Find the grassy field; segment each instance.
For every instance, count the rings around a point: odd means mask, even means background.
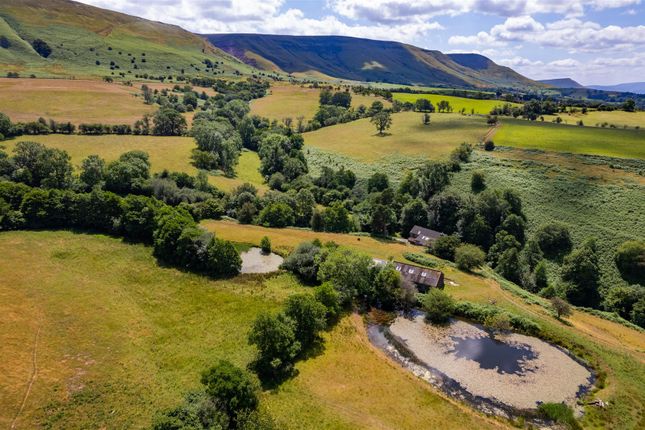
[[[417,99],[422,98],[430,100],[436,109],[439,102],[443,100],[448,101],[452,107],[454,112],[459,112],[464,108],[469,115],[473,109],[475,114],[489,114],[492,109],[505,103],[505,102],[497,100],[485,100],[451,96],[434,94],[420,94],[398,93],[393,93],[393,99],[402,102],[410,102],[415,103]],[[521,106],[517,104],[512,104],[516,106]]]
[[[0,83],[0,99],[2,99],[1,111],[9,116],[12,121],[34,121],[41,117],[62,122],[71,122],[76,125],[83,123],[132,124],[146,113],[152,114],[157,108],[143,103],[138,87],[130,87],[114,83],[110,84],[98,81],[51,79],[11,79],[1,78]]]
[[[385,136],[379,136],[368,118],[324,128],[304,134],[305,145],[349,157],[358,161],[372,163],[393,156],[423,157],[429,159],[439,159],[445,157],[462,142],[479,143],[488,129],[484,118],[477,116],[466,116],[458,114],[431,114],[431,123],[428,127],[422,124],[422,114],[413,112],[404,112],[392,115],[393,123]]]
[[[262,98],[251,101],[251,107],[252,113],[272,119],[282,120],[286,118],[292,118],[295,123],[299,116],[303,116],[305,121],[312,119],[319,106],[319,99],[320,89],[302,87],[298,85],[284,84],[273,84],[270,90],[270,94]],[[390,103],[383,99],[372,96],[365,96],[352,93],[352,107],[357,107],[362,104],[368,107],[376,100],[379,100],[389,107]]]
[[[246,333],[258,312],[276,310],[287,296],[303,289],[289,274],[270,277],[245,276],[219,282],[157,266],[148,247],[125,244],[114,238],[65,232],[13,232],[0,234],[0,274],[4,282],[0,283],[0,350],[2,354],[0,390],[0,425],[10,428],[31,379],[34,362],[37,370],[24,409],[16,421],[16,428],[146,428],[156,410],[175,405],[188,390],[198,388],[200,372],[222,357],[244,367],[252,358],[253,350],[246,342]],[[263,402],[286,429],[415,429],[434,423],[448,429],[505,427],[448,400],[398,367],[369,344],[360,318],[351,315],[327,335],[325,352],[298,365],[299,375],[274,392],[265,392]]]
[[[473,170],[483,171],[489,188],[510,188],[518,192],[522,199],[524,210],[528,218],[528,232],[534,231],[544,222],[561,221],[569,227],[575,243],[579,244],[589,237],[596,237],[600,256],[603,284],[611,286],[623,283],[613,261],[615,250],[622,242],[638,237],[645,237],[645,220],[642,215],[645,211],[645,181],[642,176],[610,168],[607,160],[604,165],[597,165],[593,157],[519,150],[488,153],[476,151],[472,162],[463,165],[462,170],[453,177],[452,189],[462,192],[470,192],[470,181]]]
[[[504,118],[493,138],[497,145],[565,152],[598,155],[625,158],[645,159],[645,130],[605,129],[586,127],[573,127],[566,125],[543,122],[532,122],[521,120]]]
[[[605,122],[609,124],[607,127],[612,124],[619,128],[623,128],[626,126],[629,128],[639,127],[640,128],[645,128],[645,112],[605,111],[589,111],[587,114],[577,113],[572,114],[564,113],[559,114],[565,124],[575,125],[581,119],[585,126],[598,127]],[[545,115],[545,121],[551,121],[556,118],[556,115]]]
[[[43,143],[47,146],[64,150],[68,152],[72,159],[72,163],[78,168],[84,158],[92,154],[97,154],[109,162],[118,158],[122,153],[133,150],[141,150],[146,152],[150,155],[151,168],[152,172],[160,172],[164,170],[186,172],[193,175],[197,173],[197,169],[190,163],[191,150],[196,146],[192,137],[171,137],[120,135],[87,136],[77,135],[45,135],[43,136],[25,136],[0,143],[5,146],[7,152],[11,153],[17,142],[27,140]],[[241,156],[236,171],[237,176],[233,178],[227,178],[223,176],[210,176],[210,182],[225,190],[229,190],[245,182],[250,182],[262,191],[267,189],[258,170],[260,162],[256,152],[244,151]]]

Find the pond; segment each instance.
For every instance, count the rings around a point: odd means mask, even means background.
[[[457,357],[476,361],[482,369],[494,369],[499,373],[509,373],[520,374],[526,370],[522,368],[521,363],[536,358],[536,354],[528,345],[514,344],[510,344],[489,336],[490,337],[465,338],[452,336],[451,338],[454,343],[454,349],[448,352],[453,354]]]
[[[261,248],[253,247],[247,251],[240,254],[242,261],[241,273],[245,274],[268,273],[278,271],[283,261],[283,258],[277,254],[271,253],[266,254],[262,252]]]
[[[386,352],[409,370],[451,395],[466,401],[486,413],[513,417],[517,411],[535,409],[542,402],[564,402],[574,406],[577,398],[591,387],[594,378],[591,371],[574,359],[567,351],[536,338],[515,333],[494,333],[479,325],[456,319],[443,326],[427,324],[422,313],[418,312],[409,317],[399,316],[389,327],[377,326],[370,327],[368,333],[373,344]]]

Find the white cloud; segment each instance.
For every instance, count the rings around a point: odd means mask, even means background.
[[[640,53],[627,57],[598,58],[586,61],[582,61],[574,58],[564,58],[548,62],[536,61],[517,56],[498,60],[499,64],[506,65],[527,76],[534,79],[549,79],[570,77],[583,84],[597,83],[610,84],[642,80],[642,73],[638,73],[645,65],[645,54]],[[613,67],[618,68],[615,74],[608,75],[607,70]]]
[[[429,31],[444,29],[438,22],[418,21],[404,26],[379,23],[369,25],[349,24],[332,15],[316,18],[309,18],[299,9],[289,9],[283,12],[284,0],[157,0],[154,5],[136,0],[80,0],[85,3],[120,11],[145,18],[178,25],[191,31],[204,34],[209,33],[260,33],[306,35],[338,35],[412,42],[426,35]]]
[[[620,8],[639,4],[641,0],[472,0],[451,1],[445,0],[328,0],[328,5],[337,13],[345,17],[356,20],[362,19],[374,22],[388,23],[397,22],[410,22],[427,19],[437,16],[452,16],[475,12],[508,17],[513,16],[541,14],[556,14],[568,16],[581,16],[587,8],[598,10]]]
[[[599,24],[574,18],[568,18],[543,25],[529,16],[509,17],[504,23],[492,27],[489,32],[481,32],[471,36],[453,36],[449,38],[449,43],[455,45],[505,45],[510,42],[521,42],[532,43],[547,47],[553,47],[565,49],[571,52],[584,52],[601,51],[609,49],[625,50],[645,46],[645,26],[622,27],[613,25],[603,27]]]

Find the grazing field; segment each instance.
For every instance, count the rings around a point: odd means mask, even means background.
[[[586,127],[573,127],[561,124],[556,124],[545,122],[530,122],[525,120],[509,119],[504,118],[493,139],[497,145],[555,151],[607,156],[611,157],[645,159],[645,130],[605,129]]]
[[[431,125],[422,125],[422,113],[405,112],[392,115],[392,126],[385,136],[379,136],[368,118],[324,128],[304,134],[305,145],[346,156],[358,161],[373,163],[392,155],[414,157],[419,156],[430,159],[440,159],[446,157],[455,147],[464,142],[475,144],[480,142],[488,129],[484,117],[455,114],[431,114]]]
[[[303,289],[289,274],[270,277],[242,276],[232,280],[217,281],[157,266],[148,247],[127,244],[106,236],[59,232],[13,232],[0,234],[0,273],[6,282],[0,283],[0,344],[2,380],[0,384],[0,426],[10,428],[29,385],[33,380],[24,408],[15,421],[16,428],[146,428],[157,410],[177,405],[186,392],[199,387],[200,372],[223,357],[244,368],[253,357],[253,350],[246,342],[246,334],[259,311],[275,311],[287,296]],[[448,429],[505,427],[447,399],[396,366],[368,342],[361,319],[352,315],[327,334],[324,352],[297,365],[300,374],[276,391],[263,394],[263,402],[285,429],[360,429],[385,428],[415,429],[434,423]],[[32,380],[33,364],[38,371]]]
[[[262,98],[251,101],[251,113],[281,121],[286,118],[291,118],[295,123],[298,117],[303,116],[306,121],[312,119],[319,106],[319,99],[320,89],[288,84],[276,84],[271,86],[270,93],[266,96]],[[372,96],[359,95],[352,93],[352,99],[351,106],[355,108],[362,104],[368,107],[376,100],[383,102],[386,107],[391,105],[388,101]]]
[[[621,110],[613,111],[594,111],[590,110],[585,115],[579,112],[571,114],[566,113],[562,113],[558,115],[562,118],[564,123],[571,125],[576,125],[578,121],[582,120],[585,126],[600,127],[603,123],[607,123],[606,127],[613,125],[620,129],[625,127],[632,128],[638,127],[645,128],[645,112],[641,111],[637,112],[626,112]],[[545,120],[550,121],[555,119],[557,115],[545,115]]]
[[[469,193],[472,171],[483,171],[489,188],[511,188],[520,195],[528,221],[529,235],[543,223],[558,221],[564,223],[570,230],[575,244],[580,244],[588,237],[596,237],[601,265],[602,283],[608,286],[624,284],[613,261],[614,254],[618,246],[624,241],[645,237],[645,220],[642,215],[645,211],[645,182],[641,176],[610,168],[611,160],[606,160],[604,165],[595,165],[599,161],[591,157],[550,153],[537,153],[532,151],[512,150],[508,156],[506,151],[489,153],[476,151],[472,162],[462,165],[462,171],[454,175],[451,189]],[[641,169],[645,170],[645,163],[641,163]]]
[[[71,122],[76,125],[83,123],[132,124],[146,113],[152,113],[157,109],[153,106],[144,104],[139,88],[130,87],[114,83],[110,84],[98,81],[59,79],[13,79],[1,78],[0,83],[0,111],[8,115],[12,121],[34,121],[41,117],[62,122]]]
[[[393,93],[393,99],[402,102],[410,102],[415,103],[417,99],[422,98],[430,100],[436,109],[439,102],[443,100],[448,101],[453,109],[454,112],[459,112],[464,108],[466,113],[470,113],[474,110],[474,114],[489,114],[494,107],[502,105],[507,102],[499,100],[485,100],[435,94],[420,94],[398,93]],[[522,105],[511,103],[515,106],[520,106]]]
[[[84,158],[95,153],[109,162],[115,160],[123,153],[132,150],[141,150],[149,153],[152,172],[160,172],[164,170],[184,172],[194,175],[198,170],[192,165],[190,160],[191,152],[195,145],[194,139],[189,137],[172,137],[117,135],[88,136],[78,135],[63,135],[53,134],[40,136],[25,136],[0,143],[5,147],[6,152],[10,153],[18,141],[33,141],[42,143],[47,146],[64,150],[68,152],[74,165],[79,168]],[[223,176],[210,176],[210,182],[224,190],[229,190],[245,182],[250,182],[263,192],[267,188],[263,183],[263,179],[258,170],[260,162],[257,153],[249,151],[244,151],[241,156],[236,170],[237,176],[233,178],[227,178]]]

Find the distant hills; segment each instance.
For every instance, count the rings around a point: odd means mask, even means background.
[[[586,86],[589,88],[606,91],[612,91],[629,92],[639,94],[645,94],[645,82],[634,82],[630,83],[625,83],[614,85],[604,86],[606,85],[592,85]]]
[[[34,74],[38,76],[118,76],[121,72],[127,77],[138,74],[173,75],[181,74],[214,76],[221,74],[252,71],[250,67],[213,46],[201,37],[176,26],[147,20],[67,0],[0,0],[0,36],[4,36],[5,47],[0,46],[0,71],[3,75],[11,71],[23,75]],[[45,58],[35,51],[31,44],[37,39],[41,39],[50,47],[51,53]],[[213,66],[205,67],[209,61]]]
[[[486,57],[476,54],[447,54],[434,50],[427,50],[403,43],[338,36],[295,36],[252,34],[213,34],[205,36],[212,44],[252,66],[269,71],[282,71],[298,75],[324,76],[350,80],[433,86],[472,87],[479,88],[512,87],[533,87],[542,85],[506,67],[498,65]]]
[[[539,80],[538,82],[558,88],[586,88],[574,80],[569,78],[559,78],[555,79]]]
[[[558,88],[563,89],[584,89],[597,90],[611,92],[622,92],[640,94],[645,94],[645,82],[641,82],[625,83],[613,85],[590,85],[584,86],[572,79],[568,78],[555,79],[539,80],[538,82]]]

